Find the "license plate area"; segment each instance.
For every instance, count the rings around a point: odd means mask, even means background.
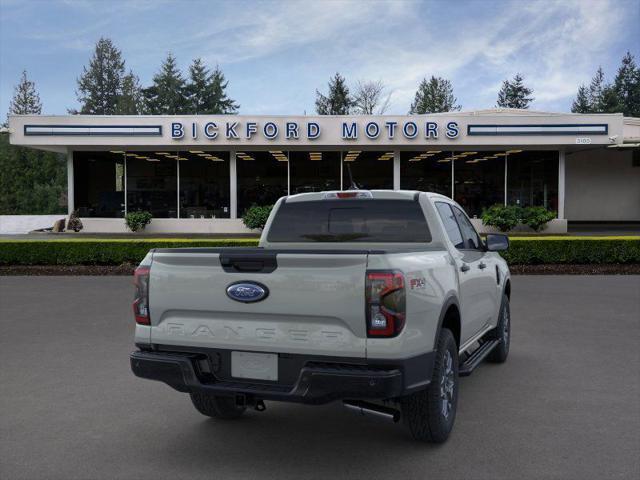
[[[257,353],[251,352],[231,351],[231,373],[232,377],[237,378],[261,380],[274,381],[278,381],[278,355],[269,353]]]

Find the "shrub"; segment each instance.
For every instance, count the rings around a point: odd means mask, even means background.
[[[535,232],[539,232],[550,221],[556,218],[556,213],[541,206],[535,207],[527,207],[522,209],[521,216],[521,222],[526,225],[532,228]]]
[[[256,205],[252,205],[245,213],[242,218],[243,223],[247,228],[254,229],[263,229],[266,223],[270,213],[274,205],[260,206]]]
[[[511,230],[517,226],[520,220],[520,216],[519,213],[520,207],[514,206],[494,205],[486,209],[483,210],[481,217],[484,224],[495,227],[504,232]]]
[[[524,208],[514,205],[510,205],[506,206],[497,204],[483,210],[481,217],[485,225],[496,227],[502,232],[506,232],[512,230],[519,224],[529,225],[536,233],[541,230],[548,222],[556,218],[556,213],[541,206]]]
[[[78,215],[78,211],[74,210],[71,214],[69,218],[69,220],[67,224],[67,230],[73,230],[74,232],[78,232],[83,229],[83,225]]]
[[[136,232],[144,229],[147,225],[151,223],[152,219],[151,213],[147,211],[137,211],[135,212],[129,212],[125,217],[125,222],[127,226],[132,232]]]

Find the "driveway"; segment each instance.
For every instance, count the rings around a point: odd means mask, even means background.
[[[338,404],[316,407],[268,402],[266,413],[251,411],[238,422],[220,422],[202,416],[195,411],[187,396],[155,382],[135,378],[130,372],[128,356],[132,345],[131,280],[125,277],[0,277],[0,478],[5,479],[166,479],[234,478],[315,479],[347,478],[448,479],[565,479],[640,478],[640,276],[519,276],[513,278],[512,301],[513,336],[510,357],[505,365],[485,364],[461,382],[459,410],[454,433],[443,446],[417,445],[399,425],[354,415]]]

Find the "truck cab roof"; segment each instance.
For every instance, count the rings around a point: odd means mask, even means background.
[[[374,199],[399,200],[405,199],[408,200],[413,200],[418,195],[426,192],[422,192],[413,190],[389,190],[387,189],[371,190],[360,189],[358,190],[328,191],[305,193],[291,195],[284,197],[287,203],[324,200],[329,198],[333,195],[347,195],[353,193],[370,195]]]

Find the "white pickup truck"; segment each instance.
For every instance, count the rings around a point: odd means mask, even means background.
[[[339,400],[355,411],[403,421],[417,440],[442,442],[449,436],[456,414],[459,376],[468,375],[484,358],[503,363],[508,356],[510,332],[509,300],[511,291],[510,275],[506,262],[495,252],[508,248],[507,236],[488,235],[484,243],[459,205],[439,194],[410,191],[353,191],[300,194],[281,198],[273,208],[257,248],[187,248],[151,250],[135,272],[136,293],[133,306],[136,323],[135,341],[138,350],[131,354],[131,368],[138,377],[162,381],[181,392],[188,392],[196,409],[204,415],[226,419],[238,418],[249,407],[264,411],[264,399],[319,404]]]

